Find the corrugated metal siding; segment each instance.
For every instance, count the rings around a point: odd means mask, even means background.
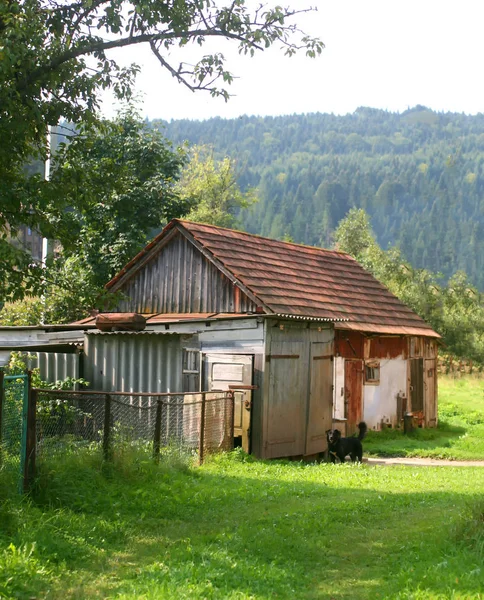
[[[37,352],[37,365],[40,370],[40,375],[43,381],[53,383],[57,381],[66,379],[67,377],[80,378],[79,370],[80,358],[79,354],[69,353],[41,352]]]
[[[106,391],[154,392],[181,392],[183,387],[182,372],[182,341],[179,335],[116,333],[114,334],[87,334],[85,345],[85,379],[89,381],[91,389]]]
[[[141,314],[154,313],[243,312],[255,311],[256,305],[192,245],[185,237],[179,234],[166,245],[130,279],[120,289],[128,297],[116,307],[121,312],[137,312]]]

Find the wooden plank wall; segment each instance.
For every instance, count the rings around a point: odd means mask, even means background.
[[[206,258],[182,235],[176,235],[119,290],[127,297],[120,302],[116,310],[120,312],[136,312],[141,314],[158,313],[243,312],[255,312],[257,306]]]

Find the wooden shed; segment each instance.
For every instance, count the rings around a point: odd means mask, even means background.
[[[146,320],[146,331],[166,331],[191,336],[182,349],[182,376],[184,391],[236,388],[235,435],[245,449],[262,458],[314,455],[326,449],[325,431],[335,422],[351,430],[360,418],[368,419],[370,427],[378,428],[383,423],[397,427],[403,410],[418,409],[425,425],[435,424],[437,400],[435,374],[436,340],[439,336],[421,319],[403,304],[347,254],[268,239],[237,231],[175,219],[106,286],[109,290],[122,292],[122,298],[115,312],[142,315]],[[87,319],[78,325],[93,324],[93,319]],[[153,362],[148,362],[142,368],[150,369]]]

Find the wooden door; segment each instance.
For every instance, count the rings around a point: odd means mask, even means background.
[[[410,389],[411,411],[414,412],[419,412],[424,410],[424,362],[423,358],[418,358],[416,359],[410,359]]]
[[[230,386],[248,386],[252,385],[253,357],[246,355],[216,354],[205,354],[204,359],[204,388],[208,391],[219,390],[228,391]],[[252,394],[251,390],[235,390],[234,395],[235,404],[234,409],[234,438],[240,437],[242,447],[246,452],[250,453],[250,431]]]
[[[346,434],[351,435],[357,431],[357,426],[363,418],[363,360],[345,360],[345,417],[347,420],[347,429]]]
[[[266,357],[267,365],[266,370],[269,374],[266,425],[265,445],[267,458],[273,458],[304,455],[306,443],[306,428],[308,385],[307,344],[299,341],[272,341],[270,356]]]
[[[310,363],[310,382],[307,429],[306,434],[306,456],[322,452],[327,450],[326,431],[332,427],[333,383],[333,342],[313,342],[311,346]]]
[[[437,427],[437,380],[436,359],[425,359],[424,388],[424,394],[425,400],[424,404],[425,408],[425,424],[429,427]]]

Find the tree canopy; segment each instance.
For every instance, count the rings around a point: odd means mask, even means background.
[[[44,191],[48,185],[40,175],[27,176],[26,165],[29,161],[48,157],[47,129],[64,119],[85,127],[97,123],[101,91],[111,87],[120,98],[129,98],[138,66],[123,68],[111,57],[110,50],[142,44],[148,45],[163,69],[171,73],[176,80],[192,90],[202,90],[228,98],[227,86],[233,78],[221,53],[204,54],[204,43],[210,39],[226,39],[237,45],[241,53],[250,55],[274,45],[280,46],[288,56],[301,49],[311,56],[319,55],[324,44],[300,31],[292,19],[305,9],[284,9],[259,5],[252,9],[245,0],[232,0],[224,4],[210,0],[176,0],[168,2],[157,0],[4,0],[0,5],[0,267],[0,297],[14,297],[33,290],[41,277],[21,252],[8,247],[7,237],[21,224],[36,227],[45,237],[57,238],[57,220],[52,218],[52,212],[59,214],[68,208],[72,198],[55,197]],[[170,50],[189,45],[200,48],[200,57],[193,65],[171,63]]]
[[[181,199],[191,206],[190,212],[186,216],[187,220],[206,223],[223,227],[233,228],[239,224],[238,215],[242,209],[248,208],[257,201],[256,191],[252,188],[242,193],[237,180],[237,170],[235,161],[227,157],[220,160],[214,158],[212,149],[208,147],[196,147],[190,150],[190,160],[184,169],[180,181],[176,184],[176,189]]]

